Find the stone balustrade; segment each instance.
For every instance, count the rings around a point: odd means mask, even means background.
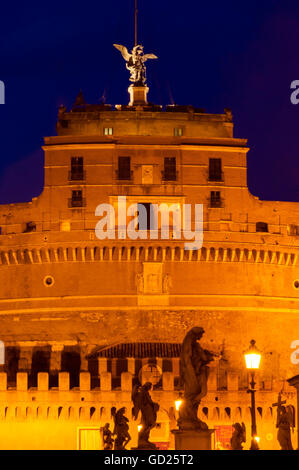
[[[185,250],[183,245],[179,246],[152,245],[136,246],[106,246],[102,247],[94,246],[59,246],[56,248],[29,248],[11,249],[8,248],[0,250],[0,265],[5,265],[9,266],[27,264],[78,262],[127,261],[135,261],[146,262],[157,261],[161,262],[168,261],[182,261],[226,263],[230,262],[234,263],[238,262],[271,264],[271,265],[294,266],[298,265],[298,254],[293,244],[285,251],[281,251],[273,248],[272,246],[268,249],[261,249],[260,246],[253,241],[248,243],[248,248],[244,248],[243,243],[241,244],[237,241],[232,241],[229,246],[212,243],[198,250],[189,251]]]

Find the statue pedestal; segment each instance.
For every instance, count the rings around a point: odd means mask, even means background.
[[[212,435],[215,431],[211,429],[203,430],[194,430],[174,430],[170,431],[175,435],[175,450],[212,450]]]
[[[131,85],[128,89],[129,95],[130,95],[130,99],[129,106],[147,105],[147,94],[149,90],[150,89],[146,86],[142,86],[140,87]]]

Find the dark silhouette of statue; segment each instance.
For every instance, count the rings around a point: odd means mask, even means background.
[[[246,441],[246,430],[245,425],[242,421],[242,424],[238,423],[233,424],[233,429],[234,429],[231,440],[231,449],[234,450],[243,450],[242,442],[243,443],[247,442]]]
[[[106,423],[104,427],[102,428],[101,428],[103,439],[104,446],[104,450],[112,450],[113,448],[114,439],[112,437],[112,433],[110,429],[109,428],[109,423]]]
[[[84,106],[86,104],[84,96],[82,90],[80,90],[77,96],[75,101],[74,106]]]
[[[278,405],[277,410],[277,419],[276,426],[278,429],[277,438],[282,450],[293,450],[291,438],[291,426],[293,429],[295,425],[294,418],[294,408],[291,406],[286,406]]]
[[[216,355],[207,350],[203,349],[198,342],[202,337],[204,333],[204,329],[200,327],[193,327],[187,334],[183,342],[180,359],[181,379],[184,385],[184,399],[179,411],[178,425],[180,430],[200,429],[204,430],[208,429],[207,424],[202,421],[197,417],[198,407],[202,399],[207,393],[207,384],[209,369],[208,365]]]
[[[130,72],[130,81],[133,82],[134,86],[146,86],[146,68],[144,64],[148,59],[157,59],[157,56],[153,54],[144,54],[142,45],[136,45],[132,50],[130,54],[126,47],[122,45],[116,44],[112,44],[121,52],[122,56],[126,62],[126,67]]]
[[[67,108],[62,104],[59,106],[58,113],[58,120],[64,119],[63,118],[64,114],[67,112]]]
[[[114,450],[125,450],[128,443],[131,439],[129,432],[128,418],[124,415],[126,411],[126,407],[123,407],[117,411],[114,406],[112,409],[112,415],[114,419],[114,429],[113,434],[116,435],[114,446]]]
[[[155,444],[149,442],[150,431],[156,426],[157,414],[159,409],[159,405],[153,402],[149,393],[153,385],[149,382],[147,382],[142,386],[134,386],[132,393],[132,400],[134,405],[133,412],[133,416],[136,421],[140,410],[141,414],[141,423],[142,427],[138,435],[138,449],[156,449]]]

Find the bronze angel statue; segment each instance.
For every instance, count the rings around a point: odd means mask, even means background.
[[[295,422],[295,412],[294,407],[290,405],[285,407],[279,404],[277,410],[277,419],[276,426],[278,429],[277,438],[282,450],[293,450],[292,442],[291,437],[291,427],[294,432]]]
[[[246,441],[246,428],[244,422],[241,423],[243,424],[237,423],[233,424],[233,429],[234,429],[230,443],[231,443],[231,449],[234,450],[243,450],[242,442],[243,443],[247,442]]]
[[[143,45],[136,45],[132,50],[130,54],[125,46],[117,44],[112,44],[121,52],[122,56],[126,62],[126,67],[130,72],[130,81],[136,86],[146,86],[146,68],[144,64],[148,59],[157,59],[157,56],[153,54],[143,54]]]
[[[104,450],[112,450],[113,448],[114,439],[112,437],[112,433],[110,429],[109,430],[110,424],[106,422],[105,426],[100,429],[101,431],[103,442]]]
[[[138,435],[138,449],[156,449],[155,444],[149,442],[149,438],[150,432],[156,425],[157,413],[159,409],[159,405],[152,401],[149,391],[152,387],[151,382],[147,382],[142,386],[135,385],[132,392],[132,400],[134,405],[133,412],[133,417],[136,421],[140,411],[141,413],[141,423],[142,427]]]
[[[218,356],[209,351],[202,348],[198,341],[201,339],[204,333],[204,329],[200,327],[193,327],[186,335],[182,344],[182,348],[180,358],[180,362],[181,380],[184,385],[184,400],[180,408],[179,413],[178,425],[181,430],[201,429],[204,430],[208,429],[207,424],[200,420],[197,415],[199,405],[202,398],[206,396],[207,392],[207,385],[209,370],[208,364]]]
[[[120,408],[117,412],[114,406],[111,411],[114,421],[114,429],[113,434],[116,435],[114,446],[114,450],[125,450],[128,443],[131,439],[129,432],[128,418],[124,415],[126,411],[125,407]]]

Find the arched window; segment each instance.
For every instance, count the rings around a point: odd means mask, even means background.
[[[231,409],[230,407],[226,407],[225,410],[226,417],[229,419],[231,418]]]

